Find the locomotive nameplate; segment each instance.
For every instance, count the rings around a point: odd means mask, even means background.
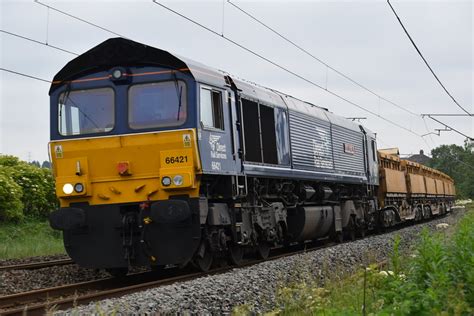
[[[349,154],[354,155],[355,153],[355,145],[348,143],[344,143],[344,152]]]
[[[160,153],[161,159],[161,167],[164,168],[170,167],[174,167],[193,166],[192,151],[190,150],[173,150],[171,151],[163,151]]]

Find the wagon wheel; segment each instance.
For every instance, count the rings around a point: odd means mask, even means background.
[[[260,241],[257,247],[257,257],[264,260],[268,258],[269,256],[270,251],[270,247],[269,243],[264,241]]]
[[[120,268],[110,268],[106,269],[107,272],[114,277],[118,278],[126,276],[128,272],[128,267],[122,267]]]
[[[206,242],[205,244],[201,246],[204,247],[202,254],[198,253],[193,261],[193,264],[200,270],[204,272],[205,272],[209,271],[212,265],[213,261],[213,254],[210,250]]]
[[[423,214],[422,209],[420,206],[417,206],[415,212],[416,212],[415,215],[415,221],[419,221],[423,218]]]
[[[431,217],[431,213],[430,208],[429,206],[425,206],[424,209],[424,217],[425,219],[429,219]]]
[[[231,244],[230,244],[228,248],[229,250],[229,260],[232,265],[237,265],[237,266],[241,264],[243,260],[244,250],[240,245],[233,243]]]

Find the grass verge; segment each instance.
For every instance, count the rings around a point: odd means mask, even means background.
[[[0,259],[24,258],[25,257],[39,256],[65,253],[61,232],[53,230],[46,220],[28,219],[23,222],[15,224],[16,223],[0,223]]]
[[[387,267],[381,267],[374,265],[361,269],[355,274],[339,279],[332,280],[322,287],[316,282],[297,282],[280,287],[276,294],[277,302],[275,310],[269,315],[474,315],[474,204],[467,206],[468,212],[456,226],[436,232],[423,231],[413,253],[409,255],[402,255],[399,250],[400,237],[395,239],[394,248]],[[248,306],[239,306],[234,310],[234,314],[247,314],[252,308]]]

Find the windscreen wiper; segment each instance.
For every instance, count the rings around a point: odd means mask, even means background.
[[[175,87],[178,99],[178,106],[177,121],[181,120],[180,119],[180,113],[182,105],[182,86],[179,86],[178,80],[175,72],[173,72]]]
[[[70,101],[78,110],[83,116],[93,124],[96,128],[100,130],[101,129],[95,121],[91,118],[81,109],[80,105],[79,105],[70,98],[71,89],[71,85],[72,84],[68,83],[66,89],[64,97],[64,102],[62,103],[66,106],[67,101]],[[61,116],[62,114],[62,110],[60,114]]]

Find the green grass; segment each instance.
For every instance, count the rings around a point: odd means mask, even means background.
[[[53,230],[46,220],[26,219],[24,221],[16,224],[14,223],[0,223],[0,259],[5,259],[29,257],[56,254],[61,254],[65,252],[62,240],[61,232]]]
[[[469,210],[462,220],[454,227],[438,232],[423,231],[413,253],[404,255],[399,252],[399,239],[395,239],[394,248],[387,267],[379,267],[375,265],[361,269],[355,274],[328,282],[326,286],[320,286],[318,281],[298,282],[280,287],[277,293],[277,303],[274,311],[269,315],[364,315],[363,306],[367,315],[474,315],[474,204],[467,206]],[[234,310],[235,314],[247,314],[249,306],[241,306]]]

